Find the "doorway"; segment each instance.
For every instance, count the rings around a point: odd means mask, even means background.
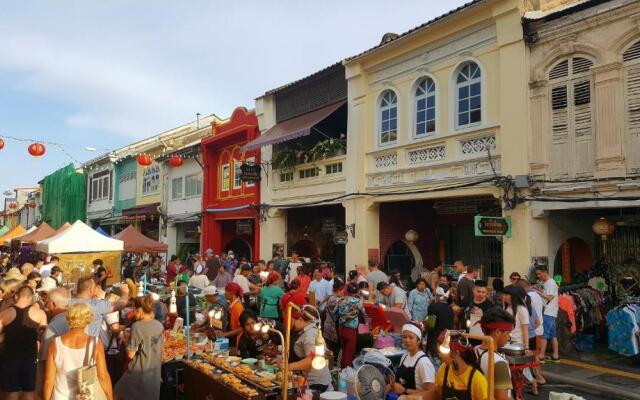
[[[574,276],[590,269],[593,263],[593,259],[590,247],[584,240],[576,237],[567,239],[563,242],[557,252],[554,263],[554,271],[562,271],[562,282],[571,283]]]
[[[225,247],[224,251],[227,253],[231,251],[234,253],[236,260],[240,260],[244,257],[248,260],[252,260],[252,249],[249,243],[243,239],[237,238],[230,241]]]

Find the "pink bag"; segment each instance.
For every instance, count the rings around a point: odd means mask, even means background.
[[[370,333],[370,329],[368,325],[366,324],[360,323],[358,326],[358,334],[368,334]]]

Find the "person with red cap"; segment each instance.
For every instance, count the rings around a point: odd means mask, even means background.
[[[495,307],[486,311],[478,323],[482,330],[483,334],[492,338],[496,348],[501,348],[508,343],[515,324],[514,317],[504,310],[500,308]],[[507,360],[497,353],[494,353],[494,399],[499,400],[507,400],[511,399],[509,392],[512,388],[511,376]],[[484,345],[479,345],[476,349],[481,369],[486,376],[488,376],[489,368],[489,359],[488,348]]]
[[[270,272],[267,277],[265,284],[261,289],[260,295],[261,301],[259,317],[273,319],[280,319],[279,307],[280,299],[284,296],[284,292],[278,283],[280,279],[280,275],[276,272]]]
[[[287,307],[290,301],[300,306],[307,304],[306,298],[303,294],[299,293],[299,291],[301,284],[298,279],[294,279],[289,285],[289,291],[285,294],[284,294],[280,300],[280,309],[282,313],[283,317],[284,326],[286,327],[287,323],[286,314]]]
[[[240,322],[240,316],[244,310],[241,299],[242,299],[243,292],[241,288],[237,283],[229,282],[225,287],[225,291],[224,295],[229,304],[227,309],[228,331],[226,332],[216,331],[217,337],[225,337],[229,338],[229,344],[232,346],[237,346],[237,337],[242,331],[242,326]]]

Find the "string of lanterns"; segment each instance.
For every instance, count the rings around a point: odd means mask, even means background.
[[[46,148],[44,144],[37,142],[35,142],[28,146],[28,152],[31,156],[35,157],[39,157],[45,154],[46,150]],[[5,141],[1,138],[0,139],[0,150],[4,149],[5,145]]]

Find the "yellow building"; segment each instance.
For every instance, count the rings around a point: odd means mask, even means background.
[[[528,58],[521,23],[524,7],[520,1],[489,0],[473,2],[400,35],[386,34],[379,45],[344,62],[348,84],[349,115],[346,192],[364,194],[343,202],[346,210],[346,224],[356,224],[356,235],[347,245],[347,265],[365,264],[368,258],[378,258],[388,269],[397,269],[416,278],[423,268],[452,263],[460,258],[469,265],[483,265],[485,276],[498,276],[528,266],[530,254],[529,219],[524,208],[503,207],[502,198],[505,192],[498,175],[527,175]],[[474,215],[512,217],[512,237],[502,239],[474,236]]]

